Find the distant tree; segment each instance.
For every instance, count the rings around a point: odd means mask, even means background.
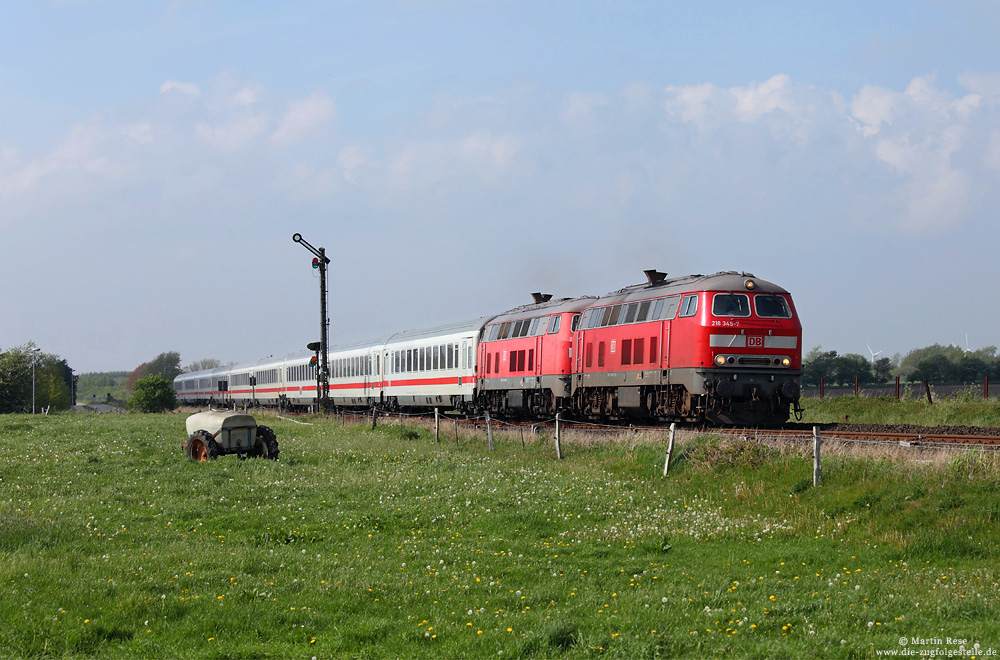
[[[34,347],[32,343],[24,346],[13,348],[0,354],[0,413],[25,412],[31,412],[31,372],[30,353]]]
[[[892,369],[892,361],[888,358],[884,357],[875,361],[872,367],[874,382],[877,383],[884,383],[890,380]]]
[[[821,379],[827,383],[833,384],[832,380],[835,370],[838,356],[836,351],[822,351],[821,347],[817,346],[808,353],[803,360],[802,383],[808,387],[819,387]]]
[[[193,362],[182,369],[182,373],[188,373],[205,370],[214,369],[223,366],[220,360],[212,358],[207,358]]]
[[[157,374],[152,374],[139,379],[135,384],[133,394],[129,401],[129,408],[138,412],[153,413],[165,412],[177,407],[176,395],[173,387],[173,383],[162,376]]]
[[[13,348],[0,354],[0,413],[19,412],[31,412],[33,393],[36,409],[51,408],[57,410],[68,409],[71,405],[72,371],[66,361],[55,355],[42,353],[31,341],[22,346]]]
[[[147,374],[148,363],[144,362],[137,367],[128,377],[126,381],[126,389],[130,392],[134,391],[135,383]]]
[[[173,351],[169,351],[160,354],[147,364],[145,375],[160,375],[165,379],[172,382],[174,378],[182,372],[180,365],[180,353]]]
[[[842,385],[852,385],[856,382],[863,385],[872,383],[874,379],[872,370],[872,366],[869,360],[863,356],[858,354],[847,354],[837,358],[834,373],[834,378],[836,382]]]

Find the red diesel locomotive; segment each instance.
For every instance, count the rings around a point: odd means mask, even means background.
[[[778,424],[788,419],[790,410],[800,413],[801,326],[788,291],[746,273],[732,272],[667,279],[662,272],[646,271],[648,281],[597,299],[565,300],[520,308],[491,321],[485,328],[477,371],[479,404],[494,414],[542,414],[565,410],[579,417],[610,419],[634,418],[668,421],[704,421],[716,424],[756,426]],[[560,325],[555,333],[540,331],[543,317]]]

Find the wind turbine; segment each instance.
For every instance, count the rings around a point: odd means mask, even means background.
[[[870,346],[870,345],[866,343],[866,345],[871,355],[871,361],[873,365],[874,363],[875,357],[880,354],[881,354],[882,351],[880,351],[874,352]]]

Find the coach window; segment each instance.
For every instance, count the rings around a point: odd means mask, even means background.
[[[746,317],[750,316],[750,304],[749,297],[745,294],[723,293],[713,295],[712,314],[718,317]]]
[[[775,294],[763,294],[754,296],[754,302],[757,315],[762,318],[791,318],[791,312],[784,298]]]
[[[681,303],[679,317],[688,317],[693,316],[697,313],[698,294],[691,294],[684,296]]]
[[[548,334],[555,334],[559,332],[560,326],[560,321],[561,317],[558,315],[551,315],[548,326]]]

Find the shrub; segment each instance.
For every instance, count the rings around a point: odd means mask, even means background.
[[[171,382],[159,375],[150,375],[136,381],[133,395],[129,401],[129,407],[133,410],[146,413],[160,413],[177,407],[176,396]]]

